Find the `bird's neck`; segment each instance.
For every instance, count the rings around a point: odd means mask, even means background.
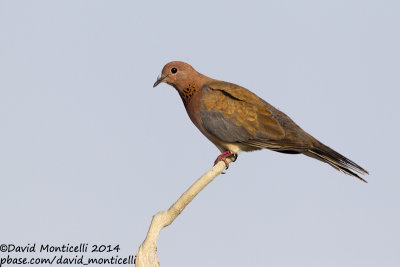
[[[198,72],[198,76],[194,79],[185,82],[185,83],[178,86],[176,88],[185,106],[187,106],[191,101],[194,95],[198,93],[204,86],[205,84],[213,79],[199,73]]]

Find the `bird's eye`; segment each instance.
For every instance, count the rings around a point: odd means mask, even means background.
[[[177,72],[177,68],[172,68],[171,71],[171,73],[175,74]]]

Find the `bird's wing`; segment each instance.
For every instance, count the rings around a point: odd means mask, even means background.
[[[285,132],[278,120],[273,115],[269,109],[267,103],[253,93],[242,87],[230,83],[217,81],[206,86],[202,89],[201,110],[200,115],[204,128],[213,135],[226,142],[240,142],[245,143],[258,141],[264,148],[270,148],[268,144],[272,147],[276,140],[280,140],[285,136]]]

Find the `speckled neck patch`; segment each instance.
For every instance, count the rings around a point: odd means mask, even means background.
[[[195,91],[197,91],[197,89],[194,85],[190,84],[181,92],[180,91],[180,95],[185,105],[186,105],[190,102],[191,98],[194,94]]]

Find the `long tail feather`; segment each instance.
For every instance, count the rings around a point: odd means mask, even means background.
[[[360,166],[354,162],[347,158],[330,148],[318,141],[317,140],[313,147],[303,152],[306,155],[317,159],[329,164],[336,169],[346,174],[356,177],[362,181],[367,183],[368,182],[355,173],[363,174],[364,175],[369,173]]]

